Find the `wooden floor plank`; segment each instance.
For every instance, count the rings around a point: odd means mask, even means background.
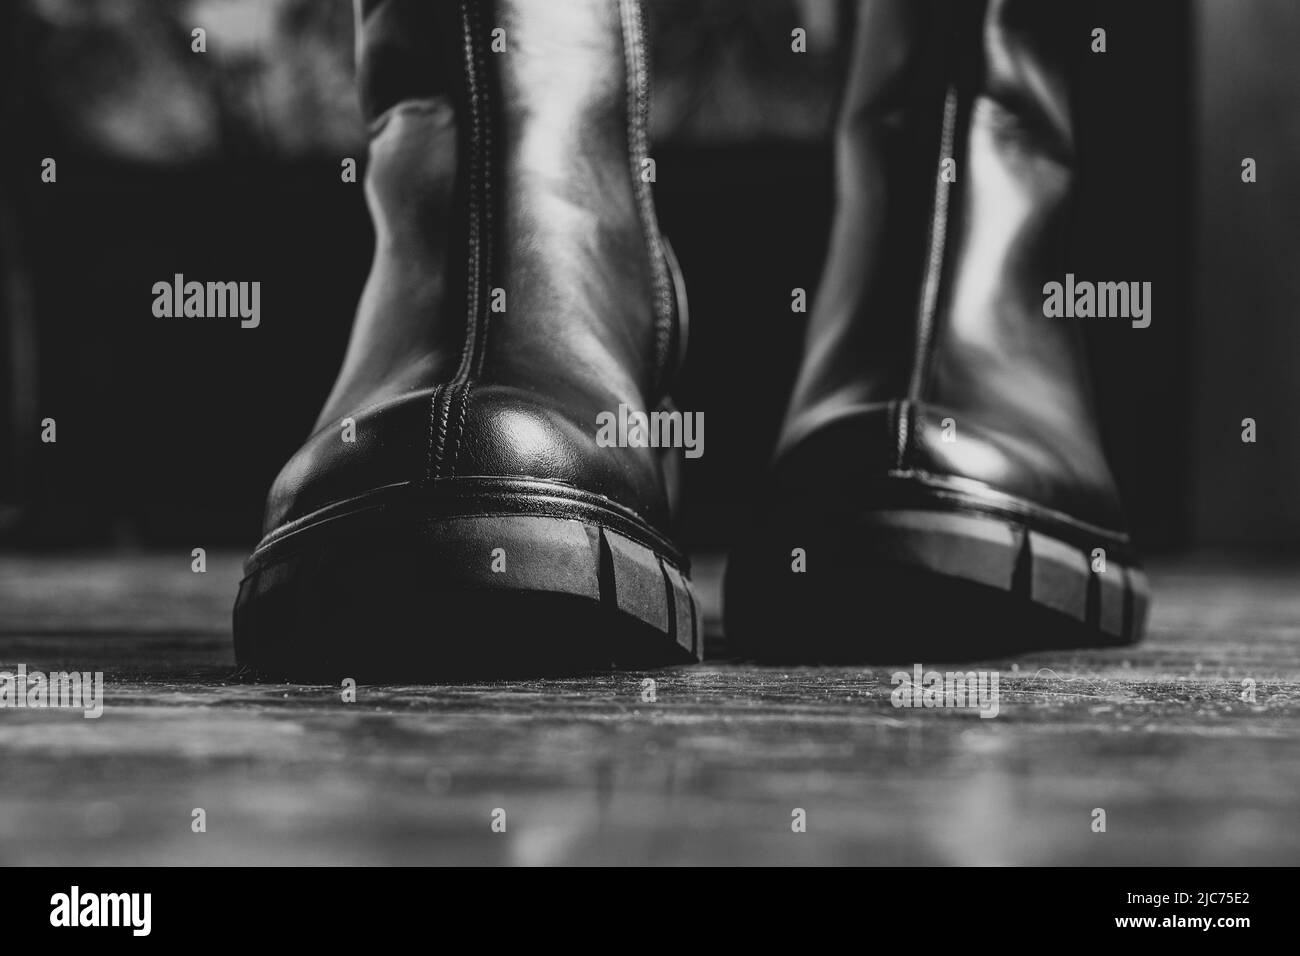
[[[1197,558],[1156,566],[1152,637],[1138,648],[1031,656],[979,665],[1000,671],[999,715],[988,720],[969,710],[901,710],[891,705],[890,668],[770,669],[718,664],[641,674],[601,674],[579,679],[454,686],[361,687],[356,703],[343,703],[338,689],[234,681],[228,617],[240,569],[237,555],[209,554],[207,573],[195,575],[183,555],[0,556],[0,668],[104,670],[107,707],[98,721],[57,710],[0,709],[0,864],[450,863],[912,863],[1259,864],[1300,862],[1300,565]],[[704,560],[698,572],[711,630],[717,631],[718,560]],[[191,832],[193,809],[206,811],[207,833]],[[794,809],[806,810],[807,833],[791,832]],[[496,808],[506,810],[506,833],[490,829]],[[1092,832],[1094,809],[1106,810],[1106,832]],[[644,678],[656,681],[656,702],[642,701]],[[1254,703],[1242,699],[1246,680],[1254,681]]]

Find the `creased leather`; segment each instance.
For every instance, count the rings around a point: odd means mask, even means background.
[[[1104,529],[1124,527],[1119,502],[1097,431],[1079,330],[1071,321],[1042,315],[1042,285],[1062,275],[1075,169],[1065,45],[1086,43],[1088,34],[1055,5],[1023,0],[991,0],[987,4],[869,0],[862,3],[853,63],[837,137],[838,208],[829,259],[810,319],[809,342],[783,429],[774,473],[796,494],[808,493],[819,471],[848,487],[888,472],[920,472],[969,479]],[[956,169],[933,333],[927,350],[918,350],[920,296],[938,166],[944,97],[948,86],[958,90]],[[902,403],[902,425],[886,425],[890,403]],[[946,419],[951,419],[957,441],[943,441]],[[923,364],[917,390],[911,382],[919,361]]]
[[[358,49],[362,104],[373,129],[365,189],[376,232],[376,252],[340,374],[311,437],[279,474],[268,501],[267,532],[324,506],[388,485],[475,476],[531,478],[565,483],[630,508],[659,531],[668,526],[670,490],[664,453],[656,449],[596,447],[597,414],[624,405],[650,412],[663,400],[664,361],[657,353],[653,254],[637,205],[629,143],[629,78],[620,6],[600,0],[512,0],[476,4],[482,29],[504,28],[507,52],[482,55],[490,101],[485,123],[492,153],[484,158],[492,207],[488,286],[504,290],[505,311],[478,315],[483,351],[458,392],[449,386],[463,370],[471,312],[467,287],[467,86],[457,5],[399,0],[359,0]],[[355,418],[357,443],[340,442],[341,421]],[[440,413],[435,395],[456,396]]]

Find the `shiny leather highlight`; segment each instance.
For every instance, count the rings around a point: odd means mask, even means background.
[[[365,191],[376,229],[375,256],[340,373],[311,436],[280,472],[267,503],[266,533],[371,490],[401,483],[430,486],[467,477],[519,478],[559,483],[609,500],[663,533],[669,524],[673,468],[660,449],[596,447],[597,415],[624,406],[651,411],[663,404],[681,343],[672,280],[644,183],[637,182],[645,121],[639,7],[630,2],[521,0],[428,4],[404,0],[360,0],[358,44],[361,98],[372,132]],[[344,444],[339,435],[346,418],[355,421],[356,443]],[[504,29],[505,53],[489,49],[496,28]]]
[[[838,208],[829,258],[810,321],[809,343],[788,411],[774,469],[778,488],[820,472],[847,496],[855,483],[888,473],[921,473],[977,482],[1041,508],[1122,536],[1123,516],[1098,434],[1079,329],[1068,320],[1043,317],[1043,283],[1062,277],[1075,163],[1064,48],[1086,36],[1058,5],[1012,0],[972,3],[869,0],[861,4],[854,59],[837,139]],[[940,178],[943,159],[955,159],[956,182],[946,185]],[[944,129],[946,108],[953,110],[951,135]]]

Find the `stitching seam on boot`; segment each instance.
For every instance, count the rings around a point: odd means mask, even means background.
[[[923,399],[928,380],[935,336],[935,326],[944,276],[950,203],[953,191],[950,184],[942,177],[942,165],[945,159],[952,156],[955,145],[959,95],[955,85],[949,85],[945,98],[938,161],[935,168],[935,186],[928,244],[928,252],[919,307],[917,341],[908,398],[915,401]]]
[[[634,199],[650,263],[655,327],[655,366],[650,388],[662,390],[667,374],[674,321],[673,288],[663,250],[650,185],[641,179],[641,161],[648,157],[649,79],[646,61],[644,16],[640,0],[620,0],[619,8],[623,39],[627,95],[627,128],[629,163]]]
[[[450,474],[455,474],[455,459],[460,447],[460,434],[467,418],[468,384],[476,374],[480,374],[484,362],[487,322],[483,286],[490,283],[492,228],[490,178],[492,172],[490,122],[487,100],[487,74],[479,43],[481,27],[477,0],[461,0],[460,13],[462,68],[465,72],[468,137],[465,153],[469,160],[466,175],[467,204],[466,271],[466,332],[458,368],[446,388],[434,393],[432,414],[440,420],[435,443],[430,450],[431,478],[443,477],[444,464],[448,465]],[[451,405],[461,403],[453,426]],[[449,445],[453,449],[449,462],[447,452]]]

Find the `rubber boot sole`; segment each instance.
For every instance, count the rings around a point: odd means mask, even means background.
[[[1005,516],[935,507],[866,511],[831,528],[827,523],[769,526],[732,554],[725,580],[725,613],[728,655],[774,663],[863,663],[908,660],[970,660],[1035,650],[1124,645],[1141,639],[1149,601],[1148,580],[1121,541],[1082,532],[1071,537]]]
[[[265,542],[248,560],[233,614],[237,663],[257,677],[312,681],[434,681],[557,675],[615,667],[642,668],[697,661],[703,652],[702,618],[690,584],[687,562],[634,515],[613,509],[598,499],[538,483],[461,479],[437,488],[387,491],[318,513]]]

